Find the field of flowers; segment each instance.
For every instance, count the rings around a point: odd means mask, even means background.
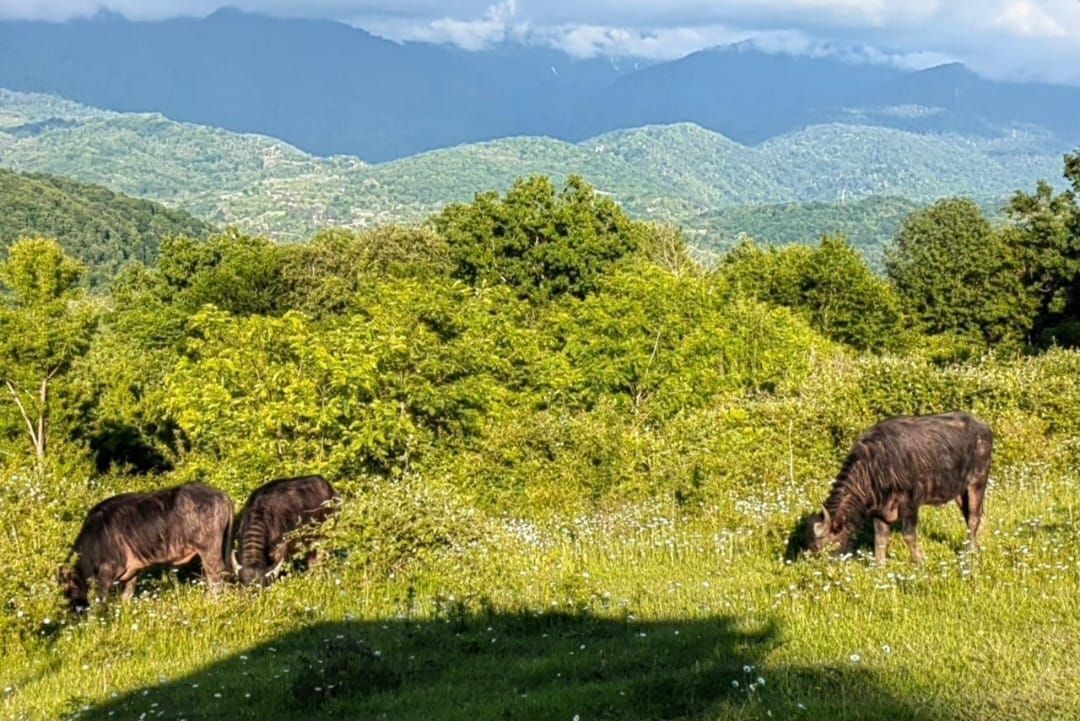
[[[955,506],[924,511],[920,529],[928,561],[921,569],[910,563],[905,545],[895,538],[886,568],[874,568],[865,549],[846,559],[784,560],[786,533],[820,488],[773,487],[693,512],[655,501],[560,521],[476,516],[470,540],[445,546],[417,562],[379,572],[336,559],[259,592],[230,588],[217,595],[168,573],[147,582],[134,603],[100,608],[78,622],[63,616],[35,619],[33,638],[4,637],[0,713],[4,718],[177,719],[237,718],[538,719],[666,718],[947,719],[1080,718],[1080,668],[1075,650],[1080,639],[1080,453],[1076,437],[1048,443],[1027,459],[993,469],[982,552],[967,556],[962,550],[966,530]]]

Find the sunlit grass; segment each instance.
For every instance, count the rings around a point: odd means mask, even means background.
[[[782,557],[794,499],[775,498],[726,517],[707,512],[683,517],[675,507],[643,506],[557,522],[498,519],[498,534],[384,577],[348,571],[334,562],[258,593],[232,588],[217,596],[187,583],[150,582],[133,604],[97,609],[77,623],[51,618],[38,636],[23,643],[6,640],[0,677],[2,718],[230,718],[287,719],[336,714],[360,718],[790,718],[900,718],[995,719],[1080,717],[1080,680],[1075,651],[1080,639],[1080,531],[1071,511],[1080,499],[1076,469],[1033,463],[995,471],[981,553],[962,553],[965,530],[955,506],[924,510],[920,531],[928,562],[915,568],[900,537],[894,538],[886,568],[875,568],[865,555],[786,562]]]

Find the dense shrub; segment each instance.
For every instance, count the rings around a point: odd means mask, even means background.
[[[805,317],[814,328],[829,338],[862,349],[897,349],[906,341],[898,299],[889,283],[875,275],[864,259],[845,239],[825,236],[817,247],[794,246],[782,248],[761,248],[748,241],[736,246],[721,262],[721,272],[734,288],[760,300],[791,308]]]
[[[946,199],[908,217],[887,256],[886,267],[905,308],[928,333],[952,333],[976,338],[984,344],[1018,345],[1025,339],[1031,327],[1036,303],[1032,288],[1024,286],[1021,275],[1021,258],[1007,231],[993,228],[973,201],[962,199]]]
[[[524,297],[540,301],[568,294],[581,297],[589,294],[614,262],[642,247],[651,227],[631,220],[614,201],[599,194],[579,177],[569,178],[564,189],[558,193],[549,179],[542,177],[519,180],[502,198],[495,192],[478,195],[473,203],[452,205],[433,219],[434,225],[448,242],[456,276],[473,284],[508,284]]]

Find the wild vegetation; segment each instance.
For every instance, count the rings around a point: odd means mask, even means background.
[[[80,266],[47,239],[18,241],[0,269],[5,288],[0,369],[13,383],[1,417],[0,556],[8,563],[0,577],[0,714],[7,718],[439,718],[1044,719],[1078,718],[1075,645],[1080,641],[1080,523],[1080,356],[1075,345],[1080,247],[1080,162],[1070,155],[1066,194],[1041,187],[1012,199],[1012,224],[994,229],[965,201],[943,201],[905,221],[881,279],[843,239],[825,238],[814,248],[770,249],[744,244],[710,270],[694,262],[677,230],[633,220],[613,201],[574,177],[560,188],[538,177],[442,210],[422,226],[323,231],[304,243],[281,245],[233,231],[201,239],[167,237],[155,265],[129,264],[102,296],[80,289]],[[209,591],[182,573],[149,574],[132,604],[95,606],[82,618],[66,614],[54,576],[91,504],[111,494],[198,480],[227,492],[238,505],[269,478],[309,473],[330,478],[344,500],[320,544],[324,563],[261,590]],[[864,546],[845,559],[786,560],[790,536],[821,501],[854,437],[884,416],[966,409],[990,425],[996,438],[980,553],[962,553],[966,529],[957,508],[926,509],[919,525],[926,565],[914,566],[899,543],[885,568],[875,569]],[[971,278],[946,263],[920,262],[926,253],[970,261]]]
[[[579,143],[536,137],[509,138],[438,150],[371,166],[352,156],[314,157],[276,139],[172,121],[159,114],[110,113],[44,96],[0,91],[0,165],[24,171],[51,173],[105,185],[117,191],[180,206],[206,222],[296,242],[327,226],[366,228],[381,224],[418,222],[450,203],[467,201],[476,193],[494,188],[505,191],[518,176],[580,174],[638,218],[680,225],[694,247],[723,248],[731,234],[731,224],[713,216],[713,211],[747,205],[803,202],[842,203],[877,195],[898,196],[922,203],[958,193],[996,207],[1018,188],[1031,187],[1040,178],[1058,178],[1063,145],[1020,129],[1005,137],[926,135],[879,127],[837,124],[812,126],[750,147],[716,133],[688,123],[614,131]],[[875,226],[882,215],[898,221],[901,213],[870,206],[857,208],[857,225]],[[880,232],[849,234],[858,247],[879,246],[893,235],[888,226]],[[800,240],[810,242],[818,233],[849,230],[832,224]],[[785,240],[770,233],[754,237],[777,242]],[[880,260],[878,247],[869,247],[871,257]]]
[[[57,239],[66,253],[85,265],[87,279],[93,286],[107,283],[130,259],[151,264],[156,258],[160,239],[165,236],[182,235],[197,238],[209,234],[210,226],[180,210],[171,209],[150,201],[131,198],[104,188],[48,175],[26,174],[0,169],[0,247],[8,248],[20,237],[38,235]]]

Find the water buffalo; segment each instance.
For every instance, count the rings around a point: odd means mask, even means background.
[[[297,478],[276,479],[253,491],[241,512],[237,535],[240,543],[240,559],[234,557],[233,564],[240,582],[246,584],[258,582],[265,585],[275,577],[300,540],[292,532],[304,526],[321,523],[336,510],[335,503],[339,495],[322,476],[306,476]]]
[[[137,575],[148,568],[159,565],[181,566],[199,557],[206,578],[211,585],[217,586],[228,574],[234,506],[230,498],[223,493],[199,484],[189,484],[148,493],[128,493],[110,497],[94,506],[88,513],[70,553],[77,559],[60,567],[59,579],[72,610],[87,607],[90,580],[96,584],[98,600],[104,601],[111,587],[118,582],[122,587],[122,598],[127,600],[134,594]]]
[[[966,413],[954,412],[936,415],[890,418],[872,427],[856,441],[833,484],[821,513],[812,518],[805,531],[804,546],[813,553],[837,545],[841,551],[850,551],[853,535],[869,518],[874,522],[876,564],[884,563],[891,522],[899,521],[914,562],[920,565],[924,559],[916,534],[919,507],[924,504],[941,505],[954,499],[961,509],[969,530],[969,548],[978,549],[977,536],[983,514],[983,504],[992,454],[992,434],[989,427]]]

